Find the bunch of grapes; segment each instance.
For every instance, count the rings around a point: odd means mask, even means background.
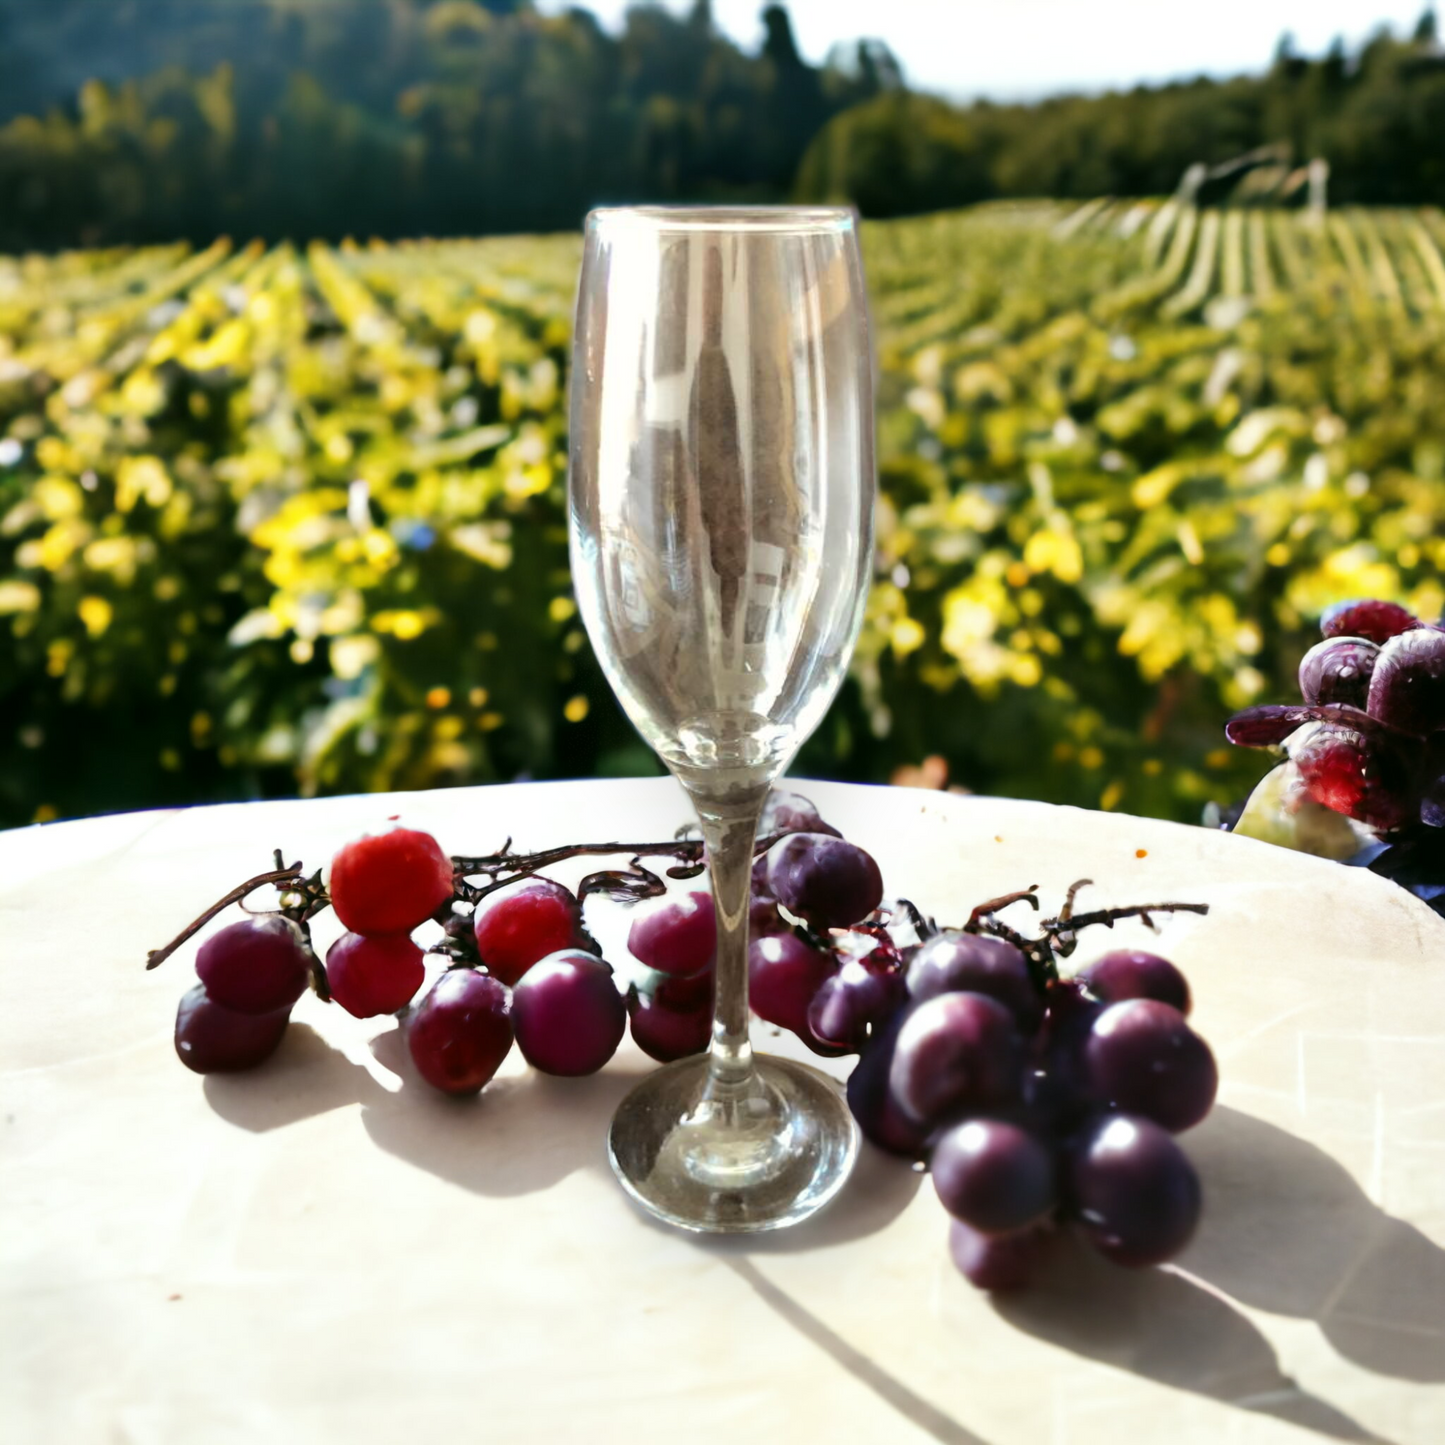
[[[1366,859],[1374,870],[1396,878],[1445,913],[1445,693],[1445,626],[1424,622],[1396,604],[1375,599],[1338,604],[1323,615],[1323,639],[1305,654],[1298,669],[1302,705],[1259,706],[1237,713],[1225,727],[1228,739],[1241,746],[1286,748],[1305,793],[1317,803],[1369,827],[1393,851],[1388,860],[1378,848]]]
[[[952,1218],[952,1253],[966,1276],[988,1289],[1024,1283],[1056,1224],[1073,1219],[1104,1253],[1125,1264],[1153,1264],[1172,1256],[1190,1236],[1200,1208],[1199,1181],[1171,1135],[1197,1124],[1213,1102],[1217,1076],[1210,1050],[1188,1025],[1189,987],[1175,967],[1151,953],[1111,953],[1070,979],[1055,966],[1086,924],[1203,905],[1165,904],[1074,914],[1074,890],[1037,940],[1024,939],[995,916],[1012,903],[1038,904],[1032,889],[983,903],[960,928],[940,929],[906,901],[886,906],[878,863],[822,820],[806,798],[775,791],[763,815],[752,878],[748,975],[753,1012],[822,1055],[862,1053],[846,1092],[864,1136],[891,1153],[929,1162],[939,1196]],[[488,1084],[514,1044],[533,1068],[555,1075],[589,1075],[607,1064],[628,1029],[643,1052],[664,1063],[706,1050],[712,1037],[716,917],[710,892],[671,889],[639,862],[643,855],[674,856],[673,879],[696,878],[704,865],[701,843],[575,845],[544,854],[449,858],[431,835],[397,826],[341,847],[324,878],[282,866],[241,886],[150,960],[152,967],[224,907],[267,882],[282,890],[281,908],[220,929],[198,951],[199,984],[180,1003],[175,1042],[183,1062],[200,1073],[248,1068],[271,1055],[308,980],[319,995],[361,1018],[397,1013],[419,1078],[450,1095],[476,1094]],[[624,985],[585,927],[583,900],[597,891],[635,906],[626,943],[633,962]],[[568,856],[632,852],[630,869],[590,874],[575,893],[537,870]],[[310,920],[329,905],[347,930],[321,961],[311,947]],[[428,921],[442,929],[431,950],[449,963],[427,990],[424,954],[412,934]]]

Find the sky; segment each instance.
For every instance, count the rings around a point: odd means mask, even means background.
[[[1339,34],[1353,47],[1385,22],[1399,34],[1413,29],[1426,0],[1148,0],[786,0],[800,49],[809,61],[821,61],[835,42],[867,37],[883,38],[899,58],[910,86],[956,97],[1031,98],[1067,91],[1096,91],[1203,74],[1222,76],[1261,71],[1269,64],[1282,32],[1291,31],[1302,54],[1322,54]],[[713,0],[714,20],[732,37],[752,49],[762,33],[758,18],[766,0]],[[581,2],[615,31],[630,0],[542,0],[541,9],[555,12]],[[666,9],[686,14],[691,0],[668,0]]]

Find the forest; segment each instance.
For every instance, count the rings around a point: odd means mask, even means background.
[[[611,201],[851,200],[868,216],[900,216],[998,198],[1168,195],[1191,163],[1215,164],[1267,144],[1299,163],[1319,157],[1329,163],[1331,201],[1421,205],[1445,200],[1445,63],[1432,10],[1403,38],[1381,31],[1353,54],[1340,43],[1315,59],[1297,54],[1286,36],[1265,73],[1012,105],[957,105],[914,92],[884,41],[860,37],[813,66],[800,55],[785,5],[765,6],[763,43],[751,54],[718,31],[707,0],[683,14],[639,4],[614,35],[582,7],[544,16],[524,0],[137,0],[97,6],[85,0],[0,0],[0,251],[239,239],[447,236],[571,230],[591,205]]]

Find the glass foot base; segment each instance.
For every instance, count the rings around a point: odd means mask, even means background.
[[[712,1079],[707,1054],[670,1064],[650,1075],[623,1100],[613,1120],[609,1137],[609,1160],[625,1190],[650,1213],[674,1226],[697,1232],[740,1233],[778,1229],[800,1222],[826,1205],[845,1183],[857,1158],[859,1135],[840,1086],[816,1069],[789,1060],[754,1055],[752,1074],[738,1084]]]

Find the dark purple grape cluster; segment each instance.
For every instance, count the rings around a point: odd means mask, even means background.
[[[1320,625],[1324,638],[1305,654],[1298,669],[1302,705],[1253,707],[1235,715],[1226,726],[1226,736],[1236,744],[1255,747],[1286,746],[1307,794],[1318,803],[1389,836],[1420,826],[1445,828],[1445,626],[1424,622],[1395,603],[1368,600],[1340,604],[1326,612]]]

